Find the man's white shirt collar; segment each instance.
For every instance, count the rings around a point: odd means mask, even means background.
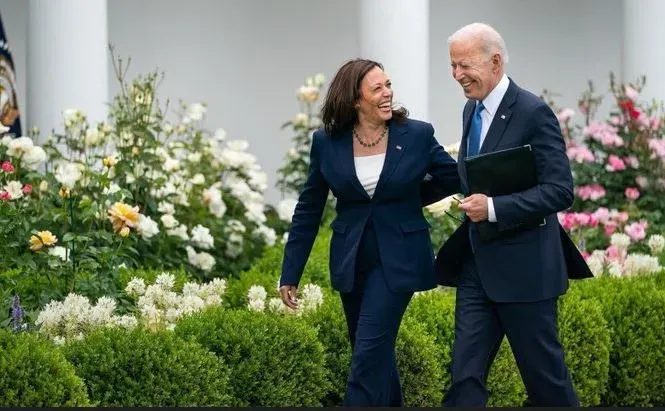
[[[490,93],[482,102],[489,115],[492,117],[494,116],[509,86],[509,80],[506,74],[504,73],[500,81]]]

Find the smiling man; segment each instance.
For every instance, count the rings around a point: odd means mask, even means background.
[[[568,289],[568,278],[576,278],[587,271],[571,265],[580,261],[573,256],[579,253],[571,243],[563,241],[556,212],[569,208],[573,200],[573,181],[562,135],[555,114],[540,98],[521,88],[503,72],[508,58],[504,41],[493,28],[485,24],[474,23],[460,29],[448,39],[452,73],[468,100],[463,111],[463,132],[458,163],[463,192],[467,196],[460,205],[466,216],[465,221],[439,251],[436,263],[440,284],[456,287],[455,336],[451,369],[452,383],[443,401],[445,406],[484,406],[487,402],[486,378],[503,338],[507,336],[528,393],[530,404],[539,406],[579,405],[564,358],[557,331],[557,300]],[[464,158],[531,144],[536,166],[537,184],[524,191],[493,197],[469,192]],[[479,225],[488,226],[499,235],[493,239],[480,239]],[[539,225],[524,224],[531,221],[545,221]]]

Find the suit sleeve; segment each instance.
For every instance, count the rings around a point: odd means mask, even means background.
[[[285,247],[280,280],[280,285],[298,285],[308,258],[317,235],[322,215],[328,196],[329,188],[321,173],[320,166],[321,145],[323,137],[318,130],[313,135],[308,176],[299,197],[292,219],[287,242]]]
[[[428,124],[426,130],[428,142],[429,162],[427,173],[431,175],[432,179],[421,184],[421,200],[424,206],[428,205],[456,193],[461,192],[460,179],[456,162],[450,155],[438,142],[434,135],[434,129],[432,125]]]
[[[568,157],[566,153],[564,140],[561,133],[557,118],[547,105],[543,104],[537,107],[533,115],[534,125],[526,142],[530,143],[534,154],[536,165],[538,184],[525,191],[508,195],[494,197],[493,201],[496,214],[498,230],[503,231],[516,227],[525,222],[544,218],[549,215],[569,208],[572,204],[574,199],[573,188],[573,180]]]

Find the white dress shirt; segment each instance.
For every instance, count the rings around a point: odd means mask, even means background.
[[[358,179],[365,190],[371,198],[372,198],[384,164],[385,158],[385,153],[366,156],[354,156],[354,163]]]
[[[490,126],[501,102],[509,86],[509,80],[506,74],[503,74],[501,80],[482,102],[485,108],[481,113],[482,123],[480,138],[480,143],[479,147],[482,147],[484,141]],[[492,198],[488,196],[488,221],[493,222],[497,221]]]

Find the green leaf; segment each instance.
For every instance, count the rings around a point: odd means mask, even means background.
[[[76,234],[71,232],[67,232],[63,237],[62,241],[65,242],[70,242],[76,238]]]

